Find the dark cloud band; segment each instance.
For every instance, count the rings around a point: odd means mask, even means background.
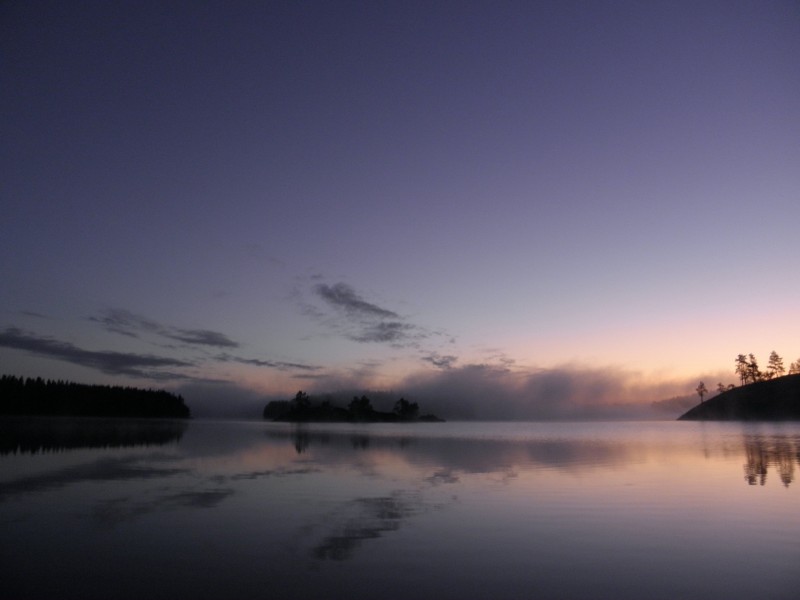
[[[325,319],[325,312],[313,307],[306,307],[306,313],[319,319],[338,331],[344,338],[360,343],[380,343],[398,347],[415,345],[420,340],[431,334],[414,324],[407,322],[406,318],[396,312],[365,300],[359,293],[346,283],[340,282],[332,285],[318,283],[313,289],[315,294],[330,308],[334,309],[338,315],[337,320]]]
[[[25,332],[15,327],[8,327],[0,335],[0,346],[24,351],[37,355],[61,360],[82,366],[93,368],[109,374],[162,379],[166,378],[183,379],[181,375],[147,370],[168,367],[192,367],[192,363],[177,359],[132,353],[125,353],[110,351],[96,351],[86,350],[69,343]]]
[[[201,329],[182,329],[164,325],[123,309],[112,309],[103,312],[100,317],[89,317],[93,321],[99,323],[109,331],[131,337],[138,337],[142,333],[150,333],[161,337],[191,345],[208,346],[222,348],[237,348],[241,345],[220,332]]]
[[[312,371],[319,371],[322,367],[300,363],[245,358],[226,354],[220,354],[214,358],[222,362],[235,362],[240,364],[251,365],[259,367],[266,367],[284,371],[289,370]]]
[[[360,317],[387,319],[398,319],[399,315],[393,311],[378,306],[368,302],[358,295],[352,287],[344,283],[339,282],[331,286],[324,284],[319,284],[314,288],[317,294],[330,305],[335,308],[340,309],[353,316]]]

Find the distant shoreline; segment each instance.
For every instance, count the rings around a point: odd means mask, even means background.
[[[316,418],[312,416],[307,417],[285,416],[272,419],[273,422],[310,423],[421,423],[441,423],[447,421],[434,415],[424,415],[412,420],[395,418],[392,413],[380,413],[369,418],[359,418],[349,417],[336,419],[323,416]]]
[[[326,401],[319,404],[314,404],[308,395],[300,390],[292,401],[273,401],[268,403],[263,410],[263,419],[279,422],[356,423],[398,423],[421,422],[444,422],[444,420],[432,414],[419,415],[419,405],[415,402],[409,402],[402,398],[397,401],[392,412],[377,411],[372,406],[370,399],[365,396],[354,397],[346,409]]]

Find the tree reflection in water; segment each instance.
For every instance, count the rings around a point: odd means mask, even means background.
[[[488,439],[479,440],[443,439],[412,439],[406,436],[374,435],[364,431],[319,431],[303,426],[295,426],[290,431],[269,431],[267,436],[274,439],[289,438],[298,454],[306,453],[310,446],[344,448],[348,446],[353,450],[362,451],[381,449],[416,455],[441,463],[442,471],[450,474],[446,479],[461,471],[468,472],[504,471],[521,461],[533,464],[568,469],[585,465],[604,466],[627,463],[631,455],[643,450],[635,445],[613,440],[564,440],[548,439],[517,441]],[[783,485],[787,487],[795,480],[795,465],[800,462],[800,444],[794,436],[766,435],[760,434],[742,434],[742,446],[745,457],[744,478],[749,485],[766,485],[769,468],[775,469]],[[430,480],[440,480],[440,475],[434,474]],[[703,453],[708,458],[708,448]]]
[[[187,421],[172,419],[87,418],[74,417],[8,417],[0,419],[0,454],[37,454],[91,448],[120,448],[178,443],[188,427]]]
[[[292,434],[294,445],[297,454],[303,454],[307,449],[310,442],[310,437],[306,428],[302,425],[298,425],[294,427]]]
[[[772,436],[768,438],[757,435],[744,436],[743,446],[747,462],[743,465],[745,481],[750,485],[766,485],[769,466],[777,469],[781,481],[786,488],[794,481],[795,462],[800,462],[800,454],[797,443],[793,438]]]

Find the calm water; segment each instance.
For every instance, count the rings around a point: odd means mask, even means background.
[[[255,422],[35,421],[22,423],[0,421],[0,596],[12,598],[367,598],[708,599],[796,598],[800,587],[800,425],[676,423],[473,423],[297,426]]]

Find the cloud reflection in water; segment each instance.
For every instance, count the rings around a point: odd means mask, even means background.
[[[194,598],[251,597],[253,588],[283,598],[325,597],[332,590],[364,598],[467,597],[476,590],[490,590],[495,598],[513,598],[525,591],[551,597],[747,598],[763,587],[763,597],[778,597],[797,569],[788,556],[797,543],[792,519],[800,433],[796,426],[745,427],[686,424],[447,424],[443,426],[293,426],[285,424],[192,422],[179,442],[159,447],[115,446],[0,456],[0,515],[7,526],[5,564],[12,575],[4,584],[17,597],[55,597],[47,592],[66,586],[73,597],[104,598],[103,581],[127,580],[122,598],[147,596],[149,582],[137,578],[142,573],[162,573],[158,588],[165,598],[190,590]],[[39,582],[25,558],[49,553],[61,558]],[[758,584],[751,583],[752,571],[741,569],[743,544],[749,548],[747,561],[761,556]],[[86,557],[98,546],[105,550],[91,562],[93,577],[75,583],[73,573],[88,566]],[[364,589],[364,577],[385,588]],[[708,582],[710,569],[725,576]],[[679,571],[687,584],[670,579]]]

